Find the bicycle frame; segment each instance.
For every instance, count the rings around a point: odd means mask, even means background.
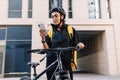
[[[60,55],[62,51],[56,53],[57,57],[57,60],[55,61],[44,70],[32,80],[36,80],[40,78],[41,76],[52,68],[56,66],[55,64],[57,63],[57,66],[53,75],[55,75],[55,74],[57,71],[57,69],[62,70],[63,70],[62,65],[61,59]],[[51,80],[52,80],[53,77],[51,77]]]
[[[45,49],[39,49],[28,51],[31,52],[36,53],[37,52],[41,54],[42,53],[46,53],[50,51],[52,51],[56,53],[57,59],[56,61],[55,61],[44,70],[40,73],[38,75],[34,76],[33,80],[36,80],[40,78],[41,76],[52,68],[56,66],[56,68],[50,80],[54,79],[53,78],[53,75],[54,77],[56,73],[60,71],[64,71],[62,66],[61,55],[62,51],[67,50],[78,50],[78,47],[69,47],[65,48],[59,48]],[[55,65],[57,62],[57,66]],[[69,79],[67,80],[70,80],[70,76]]]

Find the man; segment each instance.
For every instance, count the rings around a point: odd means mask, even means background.
[[[75,45],[79,46],[80,49],[84,48],[84,44],[80,42],[78,42],[78,39],[77,34],[74,28],[72,28],[73,30],[73,34],[72,41],[68,33],[67,27],[69,26],[66,24],[65,23],[66,14],[63,8],[61,7],[55,7],[50,10],[50,14],[52,19],[52,24],[51,24],[53,32],[52,37],[52,39],[50,38],[45,31],[46,30],[42,30],[38,31],[40,32],[40,35],[42,39],[42,41],[44,48],[48,49],[51,48],[64,47],[77,46]],[[64,69],[69,71],[71,80],[73,80],[73,75],[71,65],[72,51],[64,51],[61,56],[62,60],[62,62]],[[47,58],[47,62],[46,66],[48,66],[53,62],[56,60],[56,54],[52,53],[48,53]],[[51,70],[47,72],[47,79],[50,80],[50,79],[52,75],[55,70],[55,68],[52,68]],[[55,76],[54,79],[51,80],[55,80]]]

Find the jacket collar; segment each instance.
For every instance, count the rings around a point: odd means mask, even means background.
[[[58,26],[58,25],[51,24],[52,28],[56,30],[57,30]],[[67,26],[68,25],[63,23],[61,27],[61,29],[63,29],[67,27]]]

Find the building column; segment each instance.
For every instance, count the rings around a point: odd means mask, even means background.
[[[66,13],[66,18],[68,18],[68,0],[62,0],[62,6],[64,9]]]
[[[120,75],[120,44],[119,46],[120,42],[120,14],[119,16],[120,12],[120,9],[119,11],[120,3],[119,5],[120,1],[118,0],[110,0],[111,2],[110,3],[111,5],[111,9],[112,13],[111,11],[112,16],[112,20],[113,19],[115,23],[114,24],[114,34],[115,38],[114,36],[115,41],[115,45],[116,47],[115,46],[116,50],[116,56],[118,68],[118,75]]]
[[[24,0],[23,2],[22,0],[22,18],[28,18],[28,0]]]
[[[100,0],[100,3],[101,7],[100,5],[101,10],[100,8],[101,12],[101,18],[103,19],[107,19],[108,18],[107,13],[107,9],[106,0]]]
[[[88,0],[83,0],[85,1],[79,0],[72,0],[72,7],[73,11],[72,9],[73,13],[73,19],[74,19],[81,20],[79,21],[83,20],[88,19]],[[78,19],[78,18],[79,18],[80,19]]]
[[[8,18],[8,14],[9,6],[8,8],[9,4],[8,0],[2,0],[0,3],[0,7],[1,5],[0,10],[0,19],[7,18]]]
[[[43,21],[48,21],[46,19],[50,18],[49,17],[49,0],[43,0],[45,1],[37,0],[33,0],[33,18],[35,19],[39,19],[40,20],[41,19]]]
[[[115,26],[108,26],[109,29],[107,29],[105,34],[106,38],[106,48],[107,52],[106,50],[108,57],[105,58],[108,58],[108,63],[109,75],[118,75],[118,67],[117,63],[118,65],[117,60],[116,52],[116,48],[115,43],[116,45],[115,41],[115,37],[113,27]]]

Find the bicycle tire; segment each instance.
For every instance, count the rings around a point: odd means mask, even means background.
[[[70,75],[68,71],[59,71],[56,75],[56,80],[71,80],[70,77]]]

